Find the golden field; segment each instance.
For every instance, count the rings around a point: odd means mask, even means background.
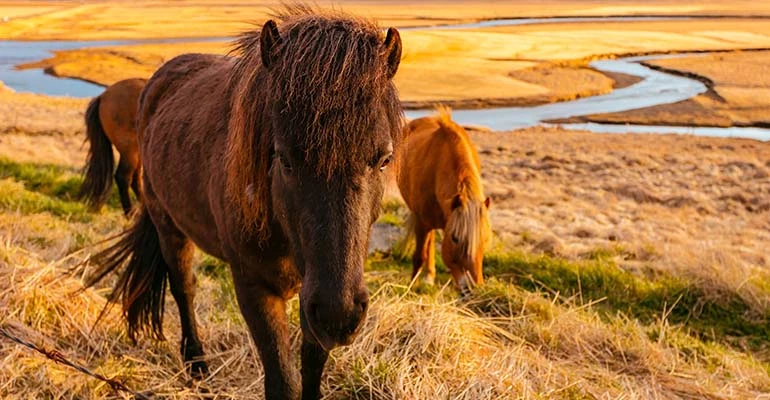
[[[492,218],[496,239],[484,262],[489,282],[461,301],[448,286],[449,276],[439,267],[439,287],[409,287],[410,266],[396,251],[374,252],[367,262],[367,280],[374,295],[364,330],[353,345],[333,351],[323,386],[328,398],[545,398],[674,398],[753,399],[770,390],[770,352],[766,338],[770,308],[770,278],[767,254],[770,178],[770,148],[751,140],[696,138],[684,136],[604,135],[535,128],[511,133],[474,133],[472,137],[480,152],[486,190],[493,200]],[[126,226],[114,196],[106,210],[95,214],[73,200],[84,155],[81,130],[68,133],[7,133],[0,136],[0,306],[9,312],[0,315],[0,326],[20,336],[52,348],[98,372],[123,380],[132,388],[150,391],[164,398],[251,398],[261,396],[262,371],[236,305],[227,267],[206,256],[198,255],[198,311],[213,373],[209,380],[191,382],[183,375],[176,345],[179,333],[175,307],[168,307],[166,329],[169,342],[129,342],[116,309],[92,329],[109,289],[107,285],[80,293],[77,277],[63,276],[66,269],[96,250],[95,244]],[[110,388],[16,345],[0,339],[0,396],[4,398],[113,398]],[[406,211],[391,199],[374,233],[400,231]],[[298,336],[296,299],[290,311],[294,338]]]
[[[187,0],[171,2],[157,0],[131,1],[126,0],[110,1],[32,1],[16,0],[0,2],[0,18],[8,16],[8,20],[0,25],[0,38],[31,40],[89,39],[229,36],[248,28],[250,22],[262,23],[279,1],[216,0],[191,1]],[[770,16],[770,5],[761,2],[746,0],[729,1],[719,0],[698,4],[662,0],[640,1],[549,0],[533,2],[430,0],[417,3],[403,0],[369,1],[342,0],[333,2],[324,1],[317,4],[336,6],[363,16],[377,18],[383,25],[422,26],[492,18],[591,15],[741,15]]]
[[[439,258],[437,287],[410,282],[411,264],[402,239],[407,212],[393,186],[373,231],[373,248],[365,267],[372,300],[363,331],[353,344],[333,351],[321,385],[327,399],[764,399],[770,391],[770,205],[770,148],[766,142],[673,135],[610,135],[537,127],[511,132],[471,131],[471,137],[479,152],[486,194],[491,197],[494,239],[485,256],[486,284],[459,299]],[[199,382],[186,377],[178,351],[179,317],[169,295],[165,323],[167,342],[129,341],[116,306],[94,327],[112,282],[82,292],[80,279],[65,272],[100,248],[100,242],[126,227],[115,192],[103,211],[91,212],[75,198],[85,157],[83,116],[88,100],[17,93],[0,85],[0,311],[0,327],[136,389],[169,399],[261,399],[264,373],[236,303],[227,266],[199,252],[196,256],[197,286],[196,309],[212,375]],[[768,51],[735,50],[770,47],[770,20],[749,17],[770,16],[770,4],[753,1],[726,2],[549,0],[523,3],[435,1],[337,2],[347,10],[378,18],[382,25],[419,26],[509,16],[654,14],[740,16],[676,21],[575,24],[566,23],[450,31],[402,31],[405,53],[395,81],[408,108],[441,102],[464,107],[541,104],[597,94],[634,83],[635,79],[621,74],[606,75],[587,68],[589,59],[622,55],[692,51],[721,51],[697,56],[654,61],[650,65],[706,81],[711,91],[686,102],[623,113],[586,117],[596,121],[709,125],[768,123]],[[228,36],[265,19],[273,2],[167,1],[0,2],[0,37],[19,39],[70,39]],[[0,337],[0,399],[110,399],[131,397]],[[163,62],[184,51],[227,53],[228,43],[192,41],[188,43],[151,44],[59,52],[52,58],[27,66],[48,68],[52,74],[108,84],[127,77],[148,76]],[[299,346],[298,300],[290,301],[289,314],[295,355]]]
[[[590,69],[587,65],[591,59],[636,54],[759,48],[770,47],[770,22],[759,19],[738,19],[720,18],[699,20],[552,24],[443,31],[402,31],[405,51],[396,82],[402,99],[408,108],[420,108],[440,103],[466,108],[507,105],[522,106],[548,103],[607,93],[619,85],[615,78]],[[227,41],[163,44],[148,44],[56,52],[53,58],[22,66],[25,68],[46,68],[56,76],[78,78],[105,85],[130,77],[149,77],[156,68],[176,55],[188,52],[225,54],[232,48]]]

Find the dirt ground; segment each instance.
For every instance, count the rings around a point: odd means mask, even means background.
[[[767,267],[766,244],[770,238],[770,144],[751,140],[710,138],[678,135],[621,135],[566,132],[555,129],[534,128],[510,133],[477,133],[473,135],[481,154],[483,175],[487,193],[492,197],[494,206],[492,214],[494,228],[506,243],[514,243],[534,250],[580,258],[602,249],[618,254],[629,268],[645,266],[653,259],[665,259],[655,264],[673,266],[698,260],[707,264],[710,257],[729,257],[737,263],[761,267]]]

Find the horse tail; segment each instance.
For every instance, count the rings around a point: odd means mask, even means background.
[[[112,145],[105,133],[99,115],[99,111],[101,96],[92,99],[87,109],[85,116],[87,140],[90,146],[88,152],[84,174],[84,180],[79,192],[78,197],[85,200],[94,210],[99,209],[106,201],[111,191],[113,179],[114,159]]]
[[[167,285],[168,266],[162,255],[158,232],[146,208],[142,205],[131,227],[119,235],[119,240],[110,247],[96,254],[93,258],[98,267],[86,280],[86,287],[94,285],[108,274],[125,266],[114,287],[110,300],[122,303],[123,315],[127,322],[129,337],[135,341],[138,333],[142,332],[160,340],[164,340],[162,325],[164,313],[164,297]]]

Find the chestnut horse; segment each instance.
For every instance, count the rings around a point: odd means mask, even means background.
[[[401,194],[411,212],[409,230],[416,238],[416,247],[413,257],[413,279],[423,270],[425,283],[433,284],[435,277],[434,230],[440,229],[444,232],[441,248],[442,257],[452,276],[456,287],[466,294],[471,285],[483,283],[482,265],[484,248],[491,236],[488,210],[491,199],[484,197],[480,173],[480,164],[477,153],[465,130],[452,121],[449,109],[441,108],[437,116],[419,118],[410,122],[404,129],[405,138],[399,156],[397,181]]]
[[[135,125],[139,96],[146,83],[146,79],[133,78],[117,82],[107,88],[104,93],[93,99],[88,106],[85,116],[87,140],[90,146],[87,157],[83,183],[80,190],[79,197],[86,200],[93,209],[97,210],[103,206],[111,193],[114,164],[112,145],[114,145],[120,155],[120,159],[114,177],[117,185],[124,214],[129,215],[132,207],[129,191],[130,186],[140,203],[142,199],[141,186],[141,169]]]
[[[303,6],[287,6],[278,18],[281,28],[271,19],[258,31],[246,33],[237,42],[239,57],[193,54],[180,55],[163,65],[148,82],[140,100],[138,122],[145,200],[134,223],[116,244],[93,257],[99,267],[85,282],[90,286],[110,272],[122,269],[112,297],[121,301],[131,338],[143,331],[162,339],[164,293],[167,281],[179,310],[182,332],[181,353],[195,377],[208,371],[194,313],[195,280],[192,265],[194,245],[229,264],[239,306],[257,347],[265,373],[264,387],[266,399],[318,399],[323,369],[330,349],[352,342],[367,311],[368,293],[363,274],[370,228],[379,215],[384,187],[384,172],[400,139],[403,115],[392,79],[400,63],[401,41],[397,29],[390,28],[386,34],[373,23],[337,13],[316,13]],[[301,388],[291,353],[285,302],[299,292],[301,331]]]

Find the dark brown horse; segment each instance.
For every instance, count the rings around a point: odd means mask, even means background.
[[[385,170],[399,141],[402,119],[400,104],[392,79],[400,63],[401,43],[397,30],[390,28],[385,36],[375,24],[338,14],[312,14],[304,7],[291,7],[281,17],[281,28],[269,20],[259,32],[246,33],[238,42],[241,57],[189,54],[170,60],[152,76],[141,96],[138,123],[144,178],[145,201],[134,224],[115,245],[94,257],[100,267],[87,283],[91,284],[125,264],[112,296],[122,302],[131,337],[142,331],[162,337],[163,300],[167,279],[180,313],[182,329],[181,352],[195,375],[207,372],[194,311],[195,280],[191,264],[194,246],[229,263],[240,308],[259,352],[265,372],[266,399],[319,398],[323,367],[332,348],[350,343],[367,312],[368,294],[362,273],[371,226],[379,214]],[[285,302],[299,291],[302,335],[301,389],[290,350]]]
[[[133,78],[117,82],[107,88],[104,93],[93,99],[88,106],[85,116],[87,139],[90,146],[87,157],[83,183],[78,197],[86,200],[96,211],[103,206],[110,194],[112,186],[114,163],[112,146],[114,145],[120,155],[120,159],[114,177],[117,184],[122,207],[127,216],[132,208],[129,192],[130,186],[139,201],[142,201],[141,182],[141,169],[135,125],[139,96],[147,81],[146,79]]]

